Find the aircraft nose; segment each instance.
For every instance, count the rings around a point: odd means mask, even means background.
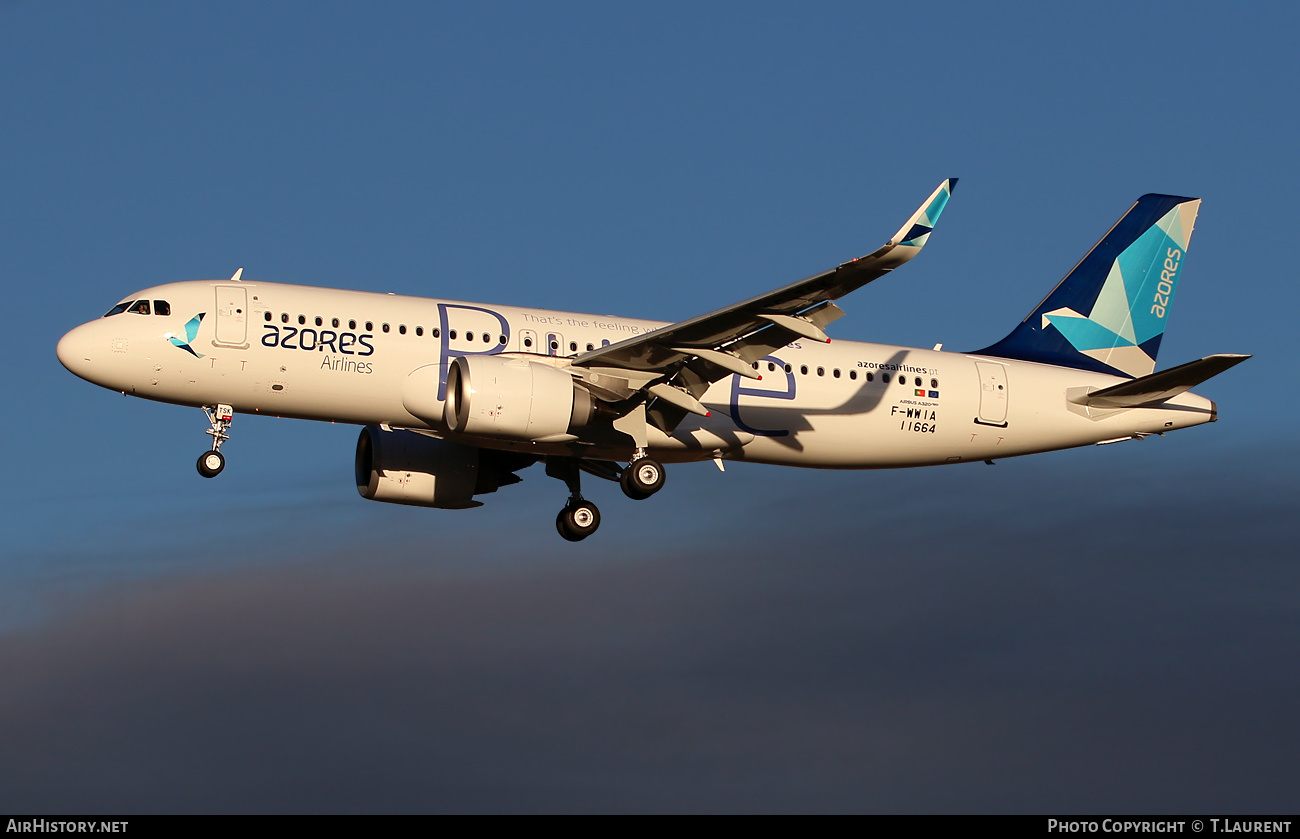
[[[88,323],[71,330],[60,339],[56,348],[57,357],[66,369],[80,377],[89,380],[93,366],[92,355],[92,342]]]

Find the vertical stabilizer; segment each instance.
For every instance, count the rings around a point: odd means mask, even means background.
[[[1024,321],[1003,340],[977,353],[1137,377],[1152,373],[1201,200],[1153,193],[1141,197]]]

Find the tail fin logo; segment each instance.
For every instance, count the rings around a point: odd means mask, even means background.
[[[1165,328],[1165,318],[1176,287],[1181,260],[1191,234],[1198,202],[1175,206],[1116,257],[1089,312],[1085,315],[1068,307],[1059,308],[1041,315],[1042,327],[1054,326],[1077,351],[1132,376],[1146,375],[1154,371],[1156,350]]]
[[[1001,341],[981,353],[1136,377],[1152,374],[1201,200],[1168,195],[1143,195],[1068,274],[1026,320]]]

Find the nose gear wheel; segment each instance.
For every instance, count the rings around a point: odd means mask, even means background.
[[[204,452],[198,459],[197,464],[197,469],[200,475],[206,478],[211,478],[216,476],[224,469],[225,463],[224,456],[217,451]]]
[[[203,453],[199,458],[196,465],[199,474],[206,478],[216,477],[225,467],[225,457],[219,452],[223,443],[230,438],[229,430],[233,421],[233,408],[228,405],[221,404],[214,406],[201,406],[212,427],[205,432],[213,437],[210,451]]]

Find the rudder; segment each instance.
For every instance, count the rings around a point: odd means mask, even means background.
[[[977,354],[1032,361],[1133,377],[1151,374],[1201,200],[1155,193],[1142,196],[1022,323],[1005,338]]]

